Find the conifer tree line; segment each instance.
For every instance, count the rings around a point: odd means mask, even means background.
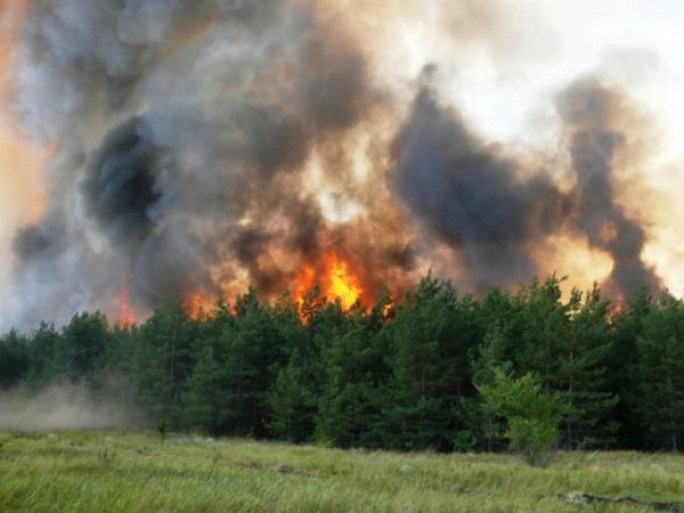
[[[199,431],[213,435],[242,436],[376,449],[458,451],[503,450],[507,441],[500,436],[502,419],[492,415],[484,405],[480,390],[492,384],[496,372],[512,377],[533,375],[544,393],[553,394],[563,404],[557,446],[569,449],[598,449],[680,450],[684,442],[684,302],[665,293],[653,298],[644,288],[619,308],[597,289],[562,297],[560,280],[554,277],[527,285],[514,292],[494,289],[480,299],[458,294],[451,283],[428,276],[396,303],[385,293],[371,308],[356,306],[347,311],[315,290],[299,305],[286,293],[273,302],[261,301],[252,290],[229,305],[222,302],[192,320],[181,303],[161,308],[143,323],[131,328],[112,327],[101,313],[80,313],[60,330],[45,322],[29,335],[12,331],[0,337],[0,388],[38,389],[60,378],[85,383],[97,390],[107,375],[123,376],[130,385],[127,400],[145,412],[151,423],[160,421],[176,430]]]

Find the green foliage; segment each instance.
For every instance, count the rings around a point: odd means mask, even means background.
[[[384,409],[384,430],[387,434],[386,442],[389,447],[405,450],[415,450],[419,449],[452,450],[455,432],[464,428],[462,409],[462,398],[470,393],[474,393],[468,355],[477,340],[477,334],[472,301],[468,297],[459,302],[451,283],[441,282],[429,276],[422,280],[416,292],[408,296],[398,309],[393,323],[388,326],[391,339],[390,353],[387,358],[392,374],[387,384],[385,395],[389,403]]]
[[[10,331],[9,333],[0,338],[0,390],[10,388],[18,384],[28,373],[30,366],[29,351],[28,340],[20,335],[15,331]]]
[[[376,323],[377,318],[371,314],[367,319],[357,314],[349,319],[345,330],[336,332],[333,336],[331,344],[325,347],[322,352],[322,358],[325,370],[324,384],[319,398],[316,419],[316,435],[318,439],[332,441],[336,446],[343,447],[363,446],[368,447],[382,447],[382,440],[377,437],[382,414],[383,399],[380,387],[387,381],[390,371],[385,361],[387,350],[386,337],[380,331],[382,325]],[[381,312],[387,303],[387,298],[383,298],[374,308],[377,313]]]
[[[563,280],[553,276],[542,282],[535,280],[513,292],[495,288],[479,299],[457,293],[452,283],[427,275],[416,288],[393,300],[385,292],[370,309],[358,304],[347,311],[315,289],[300,304],[284,293],[273,302],[260,300],[252,289],[230,305],[221,301],[192,320],[181,303],[167,305],[154,312],[145,322],[128,330],[110,326],[100,313],[79,313],[63,328],[43,322],[33,333],[9,332],[0,338],[0,388],[37,389],[57,381],[79,382],[96,390],[105,383],[128,383],[116,395],[123,401],[134,402],[151,424],[164,419],[172,430],[190,430],[217,435],[234,435],[377,449],[456,451],[500,450],[504,442],[495,435],[503,420],[486,407],[477,388],[495,386],[498,368],[508,376],[536,376],[541,397],[556,398],[564,405],[555,443],[562,449],[600,448],[681,449],[684,426],[684,305],[670,295],[653,299],[644,288],[626,305],[614,305],[595,288],[587,292],[562,293]],[[530,415],[507,421],[507,428],[520,447],[543,446],[544,422]]]
[[[287,365],[281,369],[268,397],[268,401],[271,411],[271,421],[269,426],[273,435],[277,438],[299,443],[311,440],[315,429],[316,397],[315,385],[308,371],[305,360],[301,356],[296,348],[292,354]]]
[[[675,452],[680,449],[681,441],[684,437],[684,303],[668,295],[663,295],[645,317],[643,321],[643,333],[637,340],[637,362],[633,368],[639,384],[639,401],[637,410],[640,415],[642,429],[649,435],[649,441],[655,446],[665,446]]]
[[[190,320],[186,312],[181,304],[172,304],[155,312],[133,335],[135,339],[135,350],[132,376],[136,383],[139,404],[156,420],[165,419],[177,428],[183,425],[184,415],[184,407],[183,400],[187,385],[196,363],[196,355],[193,349],[197,328],[196,323]]]
[[[61,368],[57,361],[57,351],[61,344],[61,334],[55,329],[54,325],[43,322],[33,334],[29,348],[30,368],[26,382],[31,385],[37,385],[48,382],[56,376],[60,374]]]
[[[528,287],[521,288],[513,297],[497,290],[490,293],[482,303],[484,337],[472,359],[476,383],[489,383],[492,379],[492,369],[499,368],[519,374],[532,373],[539,377],[542,388],[547,392],[555,391],[563,398],[567,409],[559,442],[565,448],[585,448],[609,445],[613,441],[617,426],[612,420],[618,396],[609,390],[607,377],[610,356],[613,348],[613,334],[609,320],[610,303],[602,298],[596,287],[585,295],[574,289],[565,303],[562,299],[561,280],[553,276],[543,283],[535,281]]]
[[[204,323],[210,325],[202,331],[194,350],[199,356],[189,381],[189,392],[186,398],[187,410],[187,424],[200,427],[214,434],[229,432],[236,434],[262,437],[266,435],[268,417],[267,394],[273,380],[274,368],[280,364],[280,354],[279,347],[283,344],[283,340],[272,321],[270,311],[260,304],[254,293],[250,293],[240,299],[236,308],[237,315],[233,318],[226,309]]]
[[[560,380],[559,390],[566,404],[566,414],[563,421],[563,440],[567,448],[585,448],[608,447],[613,444],[618,425],[614,420],[616,406],[618,402],[618,394],[608,388],[607,379],[610,358],[614,348],[614,343],[609,321],[610,303],[600,296],[599,288],[595,287],[587,293],[581,306],[582,296],[575,290],[569,303],[571,320],[563,349],[559,370]]]
[[[642,391],[640,386],[638,372],[639,355],[637,349],[637,339],[643,335],[645,320],[654,306],[654,299],[646,288],[642,287],[620,310],[612,313],[611,328],[612,339],[614,344],[608,359],[608,365],[606,377],[607,387],[619,398],[612,419],[619,426],[617,434],[619,446],[632,449],[642,449],[648,446],[638,411],[641,400]]]
[[[99,312],[92,314],[83,312],[74,316],[69,324],[64,328],[57,351],[57,357],[63,373],[72,380],[91,379],[105,366],[105,351],[110,342],[111,336],[105,316]]]
[[[536,377],[529,373],[517,379],[510,376],[500,369],[494,369],[494,383],[490,385],[481,384],[478,388],[483,398],[487,409],[497,416],[503,417],[507,422],[507,428],[503,435],[510,440],[510,447],[512,451],[522,454],[527,462],[532,465],[543,466],[547,463],[549,455],[559,436],[558,426],[561,419],[561,412],[559,396],[553,393],[545,393]]]

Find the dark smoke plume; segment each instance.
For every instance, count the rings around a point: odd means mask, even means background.
[[[82,184],[82,192],[86,201],[86,212],[96,218],[104,231],[109,233],[116,244],[138,245],[150,232],[153,226],[151,211],[161,195],[155,185],[157,172],[158,150],[144,138],[142,120],[133,118],[106,136],[100,149],[96,152],[86,170],[86,176]]]
[[[394,177],[396,188],[405,203],[437,239],[455,249],[462,260],[466,275],[465,281],[481,291],[502,284],[515,284],[529,280],[533,276],[559,270],[549,269],[537,261],[533,250],[549,236],[575,230],[585,235],[590,245],[609,254],[614,264],[611,274],[604,285],[612,294],[627,297],[643,285],[655,290],[660,286],[659,277],[641,260],[647,234],[637,221],[630,219],[616,199],[615,159],[626,140],[625,134],[613,127],[614,114],[620,102],[619,94],[603,86],[595,79],[574,83],[558,97],[558,110],[566,132],[576,184],[570,191],[564,191],[545,174],[522,175],[523,165],[501,154],[500,150],[480,141],[457,112],[440,105],[430,85],[423,85],[415,100],[408,120],[395,142],[396,166]]]
[[[425,86],[417,95],[409,119],[396,140],[397,165],[394,178],[398,192],[409,207],[439,240],[458,250],[463,259],[470,280],[479,291],[503,284],[514,284],[535,275],[538,270],[532,254],[533,247],[546,235],[558,229],[564,201],[554,186],[545,176],[538,174],[531,178],[521,178],[516,161],[500,154],[497,149],[481,142],[470,130],[457,112],[440,106],[431,87]]]
[[[613,120],[620,103],[620,97],[594,79],[575,82],[558,97],[558,110],[569,138],[569,147],[572,163],[572,168],[577,180],[573,195],[576,210],[573,221],[575,227],[586,235],[591,246],[606,252],[613,258],[613,268],[605,286],[611,293],[628,297],[643,285],[654,291],[660,287],[660,281],[653,270],[643,262],[642,257],[646,235],[636,219],[630,219],[616,200],[615,171],[615,161],[626,141],[625,134],[613,126]]]

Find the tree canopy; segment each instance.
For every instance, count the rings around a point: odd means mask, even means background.
[[[562,281],[553,276],[542,282],[536,280],[512,292],[496,288],[480,298],[459,294],[453,284],[429,275],[400,299],[384,294],[372,305],[345,309],[339,301],[331,301],[315,290],[300,304],[285,293],[273,301],[260,300],[252,290],[228,304],[222,301],[193,318],[181,303],[166,305],[140,324],[125,328],[113,326],[101,313],[79,313],[63,328],[45,322],[26,335],[13,330],[0,337],[0,388],[37,389],[56,380],[78,381],[97,388],[113,374],[127,381],[130,392],[123,398],[144,412],[152,423],[164,422],[173,429],[304,442],[317,441],[341,447],[388,448],[402,450],[433,449],[438,451],[499,449],[506,446],[495,433],[503,420],[514,445],[521,419],[495,400],[495,391],[520,387],[535,397],[550,397],[563,406],[561,415],[544,426],[559,447],[681,450],[684,433],[684,303],[668,294],[651,297],[644,289],[623,305],[604,297],[599,289],[562,293]]]

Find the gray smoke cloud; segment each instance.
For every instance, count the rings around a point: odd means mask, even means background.
[[[157,158],[154,146],[145,137],[143,123],[139,118],[133,118],[106,136],[101,147],[92,157],[82,181],[82,194],[85,200],[86,213],[96,219],[101,227],[114,242],[136,246],[148,236],[153,226],[152,211],[156,203],[160,200],[161,192],[156,190],[155,186]]]
[[[519,283],[537,274],[538,269],[532,253],[533,246],[560,226],[565,203],[556,187],[546,175],[538,174],[530,178],[522,178],[517,162],[501,154],[498,149],[479,140],[458,113],[440,105],[431,86],[422,87],[416,98],[409,119],[395,142],[397,157],[395,177],[397,191],[409,207],[437,238],[459,251],[463,258],[473,286],[481,293],[494,286]]]
[[[464,261],[468,282],[476,290],[483,292],[494,286],[520,283],[550,270],[537,261],[533,251],[548,235],[577,231],[587,239],[590,245],[609,254],[615,262],[611,274],[603,285],[611,295],[627,297],[643,285],[653,290],[661,288],[660,278],[641,259],[647,235],[637,220],[630,219],[617,201],[615,161],[625,140],[625,134],[615,127],[614,112],[621,101],[619,93],[604,86],[596,79],[585,79],[572,84],[558,96],[557,107],[567,138],[575,184],[570,190],[562,190],[558,184],[552,181],[548,172],[526,173],[524,165],[504,155],[498,147],[481,142],[459,113],[441,105],[431,84],[433,70],[428,69],[407,121],[395,141],[396,167],[393,178],[396,190],[404,202],[437,239],[454,248]]]
[[[318,254],[333,241],[344,249],[355,236],[352,231],[341,232],[325,221],[320,205],[304,186],[305,163],[314,153],[323,155],[325,180],[344,184],[348,169],[332,155],[340,137],[360,123],[381,98],[369,75],[362,50],[341,29],[321,20],[315,4],[281,1],[180,1],[41,0],[31,3],[24,32],[24,52],[20,70],[20,109],[27,129],[55,145],[57,154],[51,163],[47,213],[42,221],[18,234],[15,244],[20,263],[15,286],[31,297],[24,320],[28,326],[47,315],[61,322],[81,308],[98,308],[112,313],[117,292],[127,285],[134,306],[142,312],[200,290],[210,295],[222,295],[233,281],[248,282],[266,295],[284,290],[294,279],[293,263]],[[361,260],[372,248],[356,243],[355,259]],[[272,258],[274,248],[291,256],[285,263]],[[62,296],[61,307],[51,310],[57,296]]]
[[[617,157],[626,140],[626,134],[614,125],[614,116],[619,103],[618,95],[594,79],[585,79],[570,85],[558,98],[557,107],[569,139],[569,150],[577,183],[574,191],[575,209],[574,227],[585,234],[591,246],[606,252],[612,257],[614,265],[611,273],[604,286],[610,293],[625,296],[633,294],[642,285],[654,290],[661,287],[660,280],[653,270],[642,261],[642,254],[647,237],[638,219],[630,219],[622,206],[617,202],[614,177]]]
[[[561,188],[546,170],[532,172],[501,148],[484,141],[457,109],[440,104],[438,77],[425,78],[404,120],[398,118],[406,102],[375,70],[365,37],[336,22],[326,1],[308,0],[32,0],[29,5],[22,34],[22,51],[15,71],[18,95],[16,108],[27,132],[45,141],[54,151],[45,171],[47,200],[44,217],[15,236],[16,262],[10,294],[14,299],[0,323],[29,329],[45,318],[64,324],[76,311],[98,309],[116,316],[120,294],[124,288],[140,317],[168,301],[188,298],[198,291],[209,297],[232,297],[250,284],[266,297],[291,287],[305,262],[320,266],[322,257],[332,249],[361,277],[368,300],[387,286],[399,292],[430,261],[432,244],[447,245],[463,272],[455,280],[478,293],[492,286],[514,285],[550,271],[534,251],[549,237],[561,233],[578,234],[616,261],[608,286],[628,294],[639,283],[657,284],[657,278],[641,259],[646,233],[618,204],[613,187],[614,153],[621,151],[621,132],[601,110],[613,93],[607,89],[574,85],[559,97],[558,106],[577,184],[569,190]],[[353,178],[355,151],[346,143],[357,133],[367,134],[365,179]],[[333,222],[321,199],[323,191],[348,209],[350,202],[357,213],[344,222]],[[486,23],[481,32],[462,36],[478,41],[490,31]]]

